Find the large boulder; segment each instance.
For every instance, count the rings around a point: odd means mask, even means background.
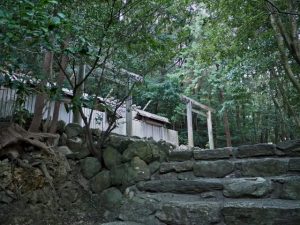
[[[128,163],[124,163],[126,164],[122,164],[114,166],[110,171],[112,185],[122,185],[125,181],[126,174],[128,169]]]
[[[103,152],[103,158],[105,166],[109,169],[111,169],[115,166],[121,164],[122,159],[122,155],[114,148],[110,146],[106,148],[105,148]]]
[[[100,194],[100,198],[101,204],[102,206],[108,209],[115,209],[119,207],[120,207],[123,197],[122,193],[117,188],[113,187],[110,188],[105,190]]]
[[[128,138],[127,136],[124,136],[112,134],[113,135],[110,135],[108,142],[109,145],[116,149],[121,153],[122,153],[128,148],[129,144],[130,144],[136,140],[132,138]]]
[[[85,158],[90,155],[91,155],[91,154],[86,144],[83,144],[78,152],[75,152],[72,154],[67,155],[67,158],[71,159],[75,160],[73,159],[79,160]]]
[[[80,163],[81,169],[83,176],[89,179],[98,173],[101,169],[101,164],[97,158],[93,157],[88,157],[86,158],[81,160]]]
[[[143,181],[151,179],[150,178],[150,170],[148,166],[143,160],[138,157],[134,157],[130,163],[130,167],[128,169],[128,182],[131,183],[135,183],[139,181]]]
[[[102,171],[93,177],[90,181],[90,186],[93,192],[98,193],[100,193],[104,190],[110,187],[111,185],[110,171],[105,170],[103,171]]]
[[[65,126],[65,132],[68,138],[71,139],[69,138],[74,138],[80,136],[83,132],[83,127],[82,129],[81,125],[74,123],[70,123]]]
[[[67,145],[73,152],[77,152],[81,151],[82,146],[83,142],[83,140],[82,139],[78,137],[74,137],[74,138],[67,139]]]
[[[137,156],[138,157],[144,161],[148,163],[149,163],[156,160],[160,158],[160,152],[157,146],[148,142],[144,140],[137,140],[139,141],[132,142],[128,147],[123,153],[123,157],[122,158],[124,162],[127,162],[131,160],[135,157]]]
[[[112,168],[111,173],[111,180],[113,185],[122,185],[123,187],[127,187],[134,184],[139,181],[143,181],[151,179],[150,178],[150,170],[147,164],[142,160],[138,157],[134,157],[131,161],[130,163],[121,164],[116,166]]]

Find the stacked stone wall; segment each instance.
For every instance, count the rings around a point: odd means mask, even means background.
[[[0,159],[0,224],[7,225],[71,224],[96,225],[104,224],[115,225],[241,225],[277,225],[281,224],[300,225],[300,141],[290,141],[276,145],[268,144],[246,145],[235,148],[227,148],[208,150],[183,146],[177,147],[164,142],[156,142],[147,139],[129,138],[122,136],[112,136],[103,150],[101,161],[88,152],[83,129],[79,125],[70,124],[59,127],[60,137],[58,145],[55,149],[55,157],[47,156],[35,151],[23,153],[21,161],[34,166],[30,170],[14,164],[12,169],[12,163],[6,158]],[[99,130],[93,130],[95,145],[100,136]],[[45,177],[40,164],[48,168],[49,176]]]

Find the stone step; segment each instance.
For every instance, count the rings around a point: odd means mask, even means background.
[[[259,177],[277,176],[287,174],[300,174],[300,158],[291,158],[287,157],[277,158],[270,157],[266,158],[240,159],[234,159],[212,160],[191,161],[175,162],[168,162],[162,163],[159,170],[161,174],[165,173],[174,172],[178,173],[190,171],[193,171],[194,175],[198,177],[209,177],[213,178],[232,177],[252,177],[261,176]]]
[[[277,144],[278,145],[270,144],[243,145],[238,147],[230,147],[215,149],[202,149],[195,147],[190,148],[186,147],[185,148],[181,147],[174,149],[170,151],[168,157],[169,161],[174,161],[197,160],[207,160],[243,158],[269,157],[283,157],[281,156],[290,157],[300,157],[300,140],[295,140],[293,141],[289,141]]]
[[[199,200],[198,196],[188,195],[153,193],[142,193],[137,195],[143,202],[148,204],[152,201],[152,207],[157,207],[150,212],[155,213],[155,217],[164,224],[181,225],[210,225],[214,224],[223,225],[294,225],[299,225],[300,217],[300,201],[283,200],[275,199],[232,199],[228,198],[222,199],[204,199]],[[134,204],[135,199],[129,203]]]
[[[300,200],[300,176],[280,176],[276,177],[263,178],[261,177],[237,178],[198,178],[191,180],[156,180],[140,182],[136,185],[140,191],[149,192],[173,193],[186,194],[200,194],[201,198],[210,198],[214,197],[223,198],[227,197],[234,198],[243,198],[247,197],[258,198],[262,198],[285,199]]]

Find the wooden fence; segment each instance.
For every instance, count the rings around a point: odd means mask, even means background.
[[[151,138],[157,141],[164,140],[168,142],[173,144],[178,145],[178,132],[174,130],[170,130],[163,126],[158,126],[151,124],[149,124],[141,120],[133,119],[132,124],[132,136]],[[15,104],[17,97],[16,90],[4,87],[0,87],[0,120],[5,120],[10,119],[13,115],[14,110],[16,106]],[[93,110],[92,114],[92,118],[90,126],[92,128],[96,128],[102,130],[106,130],[108,126],[107,115],[108,113],[96,110]],[[71,123],[73,120],[73,114],[72,110],[67,110],[65,105],[67,103],[61,102],[60,107],[59,120],[62,120],[67,123]],[[117,121],[117,127],[111,132],[122,135],[126,135],[126,118],[122,118]],[[51,119],[53,112],[55,101],[47,101],[43,114],[43,119]],[[30,113],[34,113],[34,108],[36,97],[35,95],[27,96],[24,107]],[[86,116],[89,117],[92,110],[87,108],[82,108]],[[82,125],[84,125],[82,120]]]

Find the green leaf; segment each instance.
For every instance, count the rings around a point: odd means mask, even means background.
[[[62,19],[64,19],[66,16],[62,13],[58,13],[57,15]]]

